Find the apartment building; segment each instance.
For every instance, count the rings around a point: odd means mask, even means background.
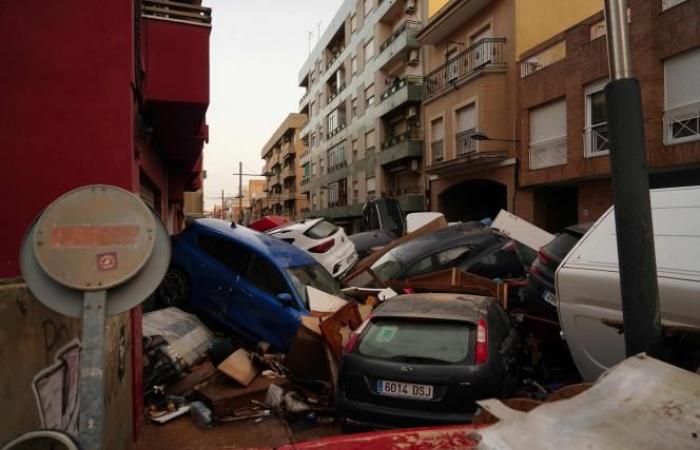
[[[325,216],[343,225],[350,232],[357,228],[363,204],[370,197],[389,197],[398,199],[406,213],[424,210],[423,145],[420,104],[422,96],[422,67],[417,34],[421,28],[422,2],[411,0],[346,0],[300,70],[299,85],[307,89],[299,104],[300,113],[308,115],[309,120],[301,129],[301,137],[309,146],[300,156],[302,169],[301,193],[307,197],[308,209],[304,216]]]
[[[285,216],[292,220],[301,217],[301,211],[306,208],[306,197],[300,194],[301,168],[298,155],[302,155],[306,150],[306,143],[300,136],[300,130],[307,120],[306,114],[290,113],[270,138],[262,149],[261,156],[265,160],[264,171],[267,176],[266,197],[265,205],[262,209],[262,215],[274,215]]]
[[[516,107],[515,0],[478,1],[468,0],[430,1],[425,25],[418,38],[423,47],[425,69],[423,97],[424,133],[425,137],[424,156],[430,209],[444,213],[448,220],[470,220],[494,217],[500,209],[513,210],[513,200],[515,196],[516,151],[515,140]]]
[[[612,203],[609,149],[607,133],[604,87],[608,80],[608,60],[602,10],[524,51],[519,57],[518,88],[519,166],[519,214],[548,230],[555,231],[573,223],[596,220]],[[628,18],[631,46],[632,72],[641,83],[647,155],[651,186],[655,188],[687,185],[700,183],[700,2],[693,0],[629,0]]]
[[[267,198],[267,180],[249,180],[247,190],[248,202],[249,206],[246,212],[246,218],[245,223],[249,223],[262,217],[263,217],[263,210],[266,206]]]

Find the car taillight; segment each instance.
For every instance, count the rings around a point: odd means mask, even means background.
[[[508,241],[502,248],[503,250],[512,253],[516,253],[516,246],[514,242],[512,241]]]
[[[335,243],[335,239],[331,239],[319,245],[318,245],[311,248],[307,251],[314,253],[324,253],[331,249],[334,245]]]
[[[371,313],[364,322],[355,330],[351,334],[346,344],[343,349],[345,353],[350,353],[354,352],[357,348],[359,344],[359,340],[360,336],[369,323],[371,319]]]
[[[543,250],[545,249],[540,249],[538,252],[538,256],[541,261],[545,264],[547,264],[551,261],[551,257]]]
[[[486,363],[488,360],[488,335],[486,326],[486,322],[482,319],[480,319],[477,326],[476,344],[475,351],[475,363],[478,365]]]

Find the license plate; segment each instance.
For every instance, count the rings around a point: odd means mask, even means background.
[[[429,385],[416,384],[383,380],[377,380],[377,391],[380,395],[397,397],[410,398],[422,400],[431,400],[433,397],[433,386]]]
[[[556,306],[556,298],[555,294],[550,291],[546,290],[543,294],[543,300],[552,305]]]

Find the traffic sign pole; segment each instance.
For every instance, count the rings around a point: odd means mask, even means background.
[[[97,450],[102,448],[104,409],[105,326],[106,310],[106,291],[96,291],[92,292],[85,292],[84,296],[82,322],[82,346],[80,362],[80,426],[79,430],[81,446],[86,450]]]

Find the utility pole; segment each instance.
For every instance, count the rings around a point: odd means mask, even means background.
[[[654,240],[645,145],[643,116],[639,81],[632,77],[630,66],[630,50],[627,19],[627,0],[605,0],[605,16],[607,32],[607,41],[611,82],[605,88],[611,163],[613,192],[625,341],[627,357],[643,352],[660,359],[662,351],[662,337]]]
[[[223,219],[225,218],[224,213],[224,191],[222,188],[221,195],[221,210],[220,214],[222,220]]]
[[[243,171],[242,161],[239,161],[239,191],[238,195],[239,201],[239,223],[242,222],[243,215],[242,204],[243,197],[242,186],[242,175],[243,177],[242,169]]]

